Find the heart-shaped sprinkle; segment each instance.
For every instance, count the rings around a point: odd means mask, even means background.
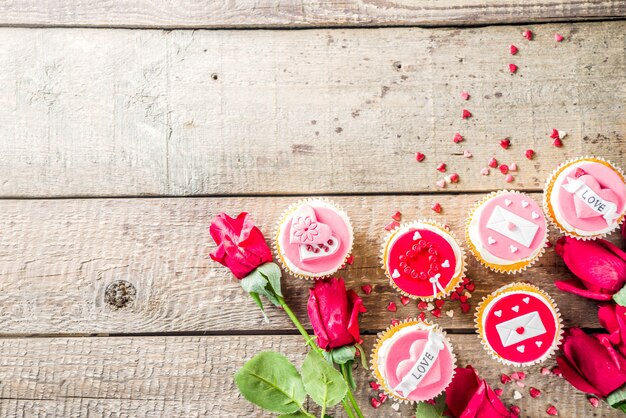
[[[529,202],[524,200],[523,200],[520,202],[523,208],[526,208],[529,204]]]
[[[524,353],[525,349],[525,347],[526,346],[523,345],[519,346],[516,348],[520,353]]]
[[[505,181],[508,183],[510,183],[514,181],[514,178],[511,174],[507,174],[505,178]]]
[[[449,176],[450,178],[450,182],[454,183],[458,183],[459,179],[459,175],[457,173],[453,173]]]
[[[488,165],[488,166],[492,168],[496,168],[498,165],[497,161],[495,157],[493,157],[489,160]]]
[[[518,313],[516,312],[519,312],[520,307],[517,305],[516,305],[511,308],[514,312]]]
[[[533,32],[529,30],[527,30],[522,33],[523,37],[527,39],[528,40],[532,40],[533,38]]]
[[[502,315],[502,310],[497,310],[499,311],[494,311],[494,315],[498,317],[501,317]]]
[[[552,144],[553,146],[558,147],[562,147],[563,143],[562,143],[561,139],[557,138],[556,140],[555,138]]]
[[[415,231],[413,235],[413,240],[416,241],[420,239],[421,239],[421,235],[420,235],[419,231]]]
[[[532,160],[535,154],[535,151],[531,149],[529,149],[525,151],[525,157],[530,160]]]
[[[428,303],[427,306],[427,310],[429,311],[433,311],[431,310],[435,309],[435,305],[431,304],[433,303]]]
[[[393,403],[391,406],[391,408],[395,411],[399,411],[400,405],[399,403]]]
[[[530,302],[530,298],[528,297],[526,297],[522,299],[524,303],[528,304]]]
[[[410,298],[402,295],[401,294],[400,298],[402,305],[405,306],[410,302]]]
[[[437,213],[440,213],[442,208],[441,207],[440,203],[436,202],[438,203],[433,204],[431,207],[432,210]]]
[[[396,221],[393,221],[391,222],[385,226],[385,230],[390,231],[398,227],[399,227],[400,224]]]
[[[416,152],[415,157],[415,158],[417,162],[421,162],[425,159],[425,155],[424,154],[420,152]]]
[[[599,399],[595,397],[589,397],[588,400],[591,405],[595,408],[597,408],[599,405]]]
[[[471,117],[472,116],[471,112],[466,109],[463,109],[462,112],[462,117],[463,119],[467,119]]]
[[[437,170],[441,172],[445,172],[447,167],[446,163],[442,162],[436,167]]]
[[[485,167],[481,169],[480,173],[484,176],[488,176],[490,173],[490,172],[489,168]]]
[[[462,91],[460,95],[463,100],[468,100],[470,98],[470,94],[467,92],[466,91]]]
[[[532,219],[538,219],[539,217],[539,215],[535,212],[533,211],[531,214]]]
[[[464,150],[463,155],[466,158],[470,158],[472,157],[472,153],[468,150]]]
[[[521,327],[516,328],[516,332],[521,335],[524,333],[525,329],[523,326],[519,326]]]
[[[400,277],[400,274],[398,270],[396,269],[395,268],[392,274],[392,278],[396,279]]]
[[[556,42],[561,42],[564,38],[563,36],[557,33],[557,34],[554,35],[554,38]]]
[[[505,138],[500,141],[500,146],[504,149],[508,149],[510,145],[510,140],[509,138]]]
[[[488,243],[491,245],[495,244],[497,242],[493,237],[489,236],[488,239]]]
[[[445,188],[446,187],[446,183],[444,179],[441,179],[436,181],[436,185],[441,188]]]
[[[568,134],[564,131],[558,130],[559,139],[563,139]]]
[[[540,348],[542,345],[543,344],[542,341],[536,341],[535,344],[538,345],[536,346]]]
[[[365,295],[369,295],[372,291],[373,289],[371,285],[367,284],[362,286],[361,287],[361,288]]]
[[[515,230],[517,228],[516,224],[512,222],[508,222],[507,225],[507,229],[513,231],[511,230]]]
[[[507,174],[509,170],[509,167],[505,164],[501,164],[499,167],[500,172],[503,174]]]
[[[559,137],[558,130],[552,128],[551,132],[549,136],[553,139],[559,139]]]
[[[515,162],[509,165],[509,170],[515,172],[516,172],[518,168],[516,163]]]
[[[517,72],[518,66],[515,64],[512,63],[508,65],[509,72],[513,74]]]
[[[397,310],[396,304],[395,303],[391,301],[392,302],[389,302],[387,306],[387,310],[391,312],[396,312]]]
[[[546,413],[551,416],[558,416],[558,411],[556,407],[552,405],[547,408]]]
[[[450,263],[449,260],[446,259],[441,265],[441,267],[446,268],[450,267]]]
[[[522,398],[522,394],[519,391],[515,390],[513,394],[513,398],[516,400],[518,400]],[[518,349],[519,351],[519,346]],[[523,353],[523,350],[522,351]]]
[[[505,204],[507,207],[511,205],[512,203],[512,201],[508,199],[505,199]]]
[[[464,140],[463,136],[459,133],[457,131],[453,137],[453,142],[455,143],[459,143],[463,141]]]
[[[518,49],[515,45],[511,44],[510,46],[509,44],[509,51],[511,55],[516,55],[518,51]]]
[[[400,211],[396,211],[392,216],[392,219],[396,221],[400,221],[402,216],[401,212]]]
[[[447,312],[446,310],[446,315],[449,317],[453,317],[454,315],[454,311],[452,310],[448,310]]]

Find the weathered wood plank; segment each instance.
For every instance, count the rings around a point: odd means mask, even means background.
[[[92,415],[102,416],[163,417],[254,417],[269,416],[240,397],[232,379],[234,372],[248,359],[262,350],[276,350],[284,353],[299,366],[306,350],[300,336],[226,336],[219,337],[48,338],[24,339],[0,339],[0,408],[4,416],[29,417],[61,416],[71,418]],[[514,403],[522,408],[524,418],[545,416],[545,410],[550,403],[558,406],[560,417],[618,417],[619,413],[604,405],[594,410],[584,396],[559,378],[542,376],[537,366],[529,370],[525,390],[511,384],[504,387],[503,400],[510,405],[515,388],[525,396]],[[502,387],[499,381],[500,373],[511,373],[514,369],[500,365],[487,357],[475,335],[451,335],[460,365],[471,363],[495,387]],[[373,395],[366,382],[370,379],[370,373],[359,367],[356,374],[360,386],[356,396],[367,417],[411,417],[412,407],[402,406],[399,413],[392,410],[390,400],[375,411],[369,405],[369,397]],[[541,398],[531,399],[527,391],[531,385],[542,390]],[[374,337],[365,338],[365,346],[369,351]],[[552,359],[547,366],[555,365]]]
[[[359,0],[335,0],[320,2],[301,0],[292,0],[277,2],[269,0],[219,1],[201,0],[151,1],[147,0],[133,1],[92,0],[77,2],[50,0],[19,0],[0,4],[0,24],[7,25],[127,27],[158,28],[275,28],[351,26],[468,25],[555,20],[576,20],[621,17],[626,13],[626,4],[620,0],[591,0],[571,2],[560,0],[534,1],[512,0],[503,3],[492,0],[468,0],[423,1],[418,4],[407,0],[391,2],[380,0],[369,1]]]
[[[269,309],[270,323],[264,323],[260,311],[225,269],[210,260],[207,255],[213,246],[208,233],[208,225],[213,215],[220,211],[235,214],[243,210],[251,212],[266,235],[270,236],[279,215],[295,199],[269,197],[261,198],[94,199],[72,200],[0,200],[0,227],[3,237],[0,247],[0,334],[113,333],[203,331],[211,332],[243,330],[281,330],[294,328],[281,311]],[[363,316],[362,327],[369,330],[384,329],[391,319],[417,315],[416,303],[403,307],[379,265],[379,251],[384,228],[394,210],[402,210],[405,220],[432,217],[448,223],[460,238],[467,209],[482,195],[386,196],[343,197],[333,199],[348,211],[355,229],[355,264],[340,272],[355,290],[367,283],[375,285],[372,295],[363,297],[370,311]],[[498,287],[516,279],[530,281],[550,292],[560,305],[566,324],[597,328],[594,303],[559,291],[553,286],[553,280],[570,275],[551,248],[546,255],[531,269],[515,277],[489,272],[469,256],[468,275],[476,281],[475,301]],[[288,300],[301,319],[306,319],[306,300],[311,282],[284,277],[284,289]],[[110,284],[120,280],[128,281],[135,289],[134,300],[127,308],[116,310],[105,298]],[[454,307],[454,318],[443,315],[439,322],[447,328],[473,328],[472,316],[460,314],[458,302],[448,302],[444,310]],[[441,215],[434,214],[429,207],[438,200],[444,208]],[[388,312],[384,307],[393,299],[399,306],[397,313]]]
[[[520,36],[522,27],[503,26],[475,29],[378,29],[282,31],[187,31],[0,28],[0,107],[0,168],[6,176],[0,184],[0,196],[77,196],[208,195],[436,191],[435,181],[443,175],[434,169],[439,161],[447,161],[450,172],[459,172],[462,181],[445,189],[450,192],[485,190],[504,186],[502,175],[480,176],[479,171],[493,154],[507,164],[515,161],[521,167],[513,186],[537,191],[558,161],[584,153],[598,153],[624,165],[626,118],[623,101],[626,96],[626,22],[534,25],[536,39],[530,43]],[[563,148],[552,147],[548,135],[552,127],[569,132]],[[499,147],[498,139],[510,135],[513,144],[507,152]],[[471,110],[475,117],[464,122],[459,118],[462,106]],[[508,55],[507,44],[516,42],[521,50],[515,58]],[[525,160],[523,152],[532,147],[539,153],[534,161]],[[509,62],[519,63],[519,73],[512,77],[506,68]],[[421,165],[414,162],[414,153],[419,150],[428,156]],[[458,130],[467,140],[460,144],[452,143],[451,138]],[[469,102],[459,100],[461,89],[473,94]],[[567,39],[556,44],[551,36],[558,31]],[[465,148],[475,153],[471,160],[461,156]],[[592,7],[593,3],[586,2],[575,7]]]

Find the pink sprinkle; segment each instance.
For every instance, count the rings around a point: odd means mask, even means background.
[[[447,167],[446,163],[442,162],[435,168],[439,171],[443,173],[444,172],[446,172],[446,167]]]
[[[498,165],[497,161],[495,157],[493,157],[489,160],[488,165],[488,166],[492,168],[496,168]]]
[[[463,100],[468,100],[470,98],[470,94],[467,92],[466,91],[462,91],[460,95]]]
[[[557,33],[557,34],[554,35],[554,38],[556,42],[561,42],[564,38],[563,36]]]
[[[556,407],[552,405],[546,410],[546,413],[551,416],[558,416],[558,411]]]
[[[374,390],[378,390],[380,389],[380,385],[375,381],[370,381],[369,384],[370,388]]]
[[[400,221],[402,215],[400,211],[397,211],[392,215],[392,219],[396,221]]]
[[[529,391],[530,395],[532,398],[536,398],[541,395],[541,391],[538,389],[534,387],[530,387]]]
[[[361,290],[363,291],[365,295],[369,295],[372,291],[372,286],[370,284],[366,284],[366,285],[361,286]]]
[[[556,147],[562,147],[563,143],[562,143],[561,139],[557,138],[553,141],[552,145]]]
[[[391,222],[385,226],[385,230],[390,231],[400,226],[400,225],[397,221],[393,221]]]
[[[514,176],[509,173],[509,174],[506,175],[505,180],[508,183],[510,183],[514,181]]]
[[[515,372],[511,374],[511,378],[515,380],[525,380],[526,374],[525,372],[521,371],[517,372]]]
[[[514,415],[519,416],[521,412],[521,408],[515,405],[511,405],[509,409],[510,409],[510,413],[511,411]]]
[[[509,72],[513,74],[517,72],[518,66],[515,64],[512,63],[508,65]]]
[[[593,407],[596,408],[599,406],[599,399],[595,397],[589,397],[588,400]]]
[[[541,370],[541,374],[545,376],[550,374],[551,373],[549,369],[545,367],[542,367]]]
[[[525,155],[527,159],[532,160],[534,158],[535,152],[534,150],[530,149],[529,149],[525,151]]]
[[[396,304],[393,302],[389,302],[389,304],[387,306],[387,310],[391,312],[396,312],[397,310]]]
[[[510,382],[511,382],[511,377],[505,374],[501,374],[501,378],[500,379],[502,384],[506,384]]]
[[[489,168],[485,167],[481,169],[480,173],[484,176],[488,176],[490,173],[490,172]]]
[[[503,174],[507,174],[509,170],[509,167],[505,164],[501,164],[499,167],[500,172]]]
[[[510,145],[510,140],[509,138],[505,138],[500,141],[500,146],[504,149],[508,149]]]
[[[531,40],[533,39],[533,32],[529,30],[527,30],[522,33],[523,37],[530,41]]]
[[[421,162],[425,159],[425,155],[423,153],[419,152],[418,151],[415,155],[415,158],[417,162]]]
[[[439,213],[440,213],[442,208],[441,207],[440,203],[436,202],[438,203],[433,204],[431,208],[434,212]]]
[[[455,133],[454,137],[453,138],[453,142],[455,143],[459,143],[463,141],[464,140],[463,136],[459,133]]]
[[[515,45],[511,44],[510,46],[509,44],[509,51],[511,55],[516,55],[518,51],[518,49]]]
[[[444,179],[439,179],[441,180],[436,181],[436,185],[441,188],[445,188],[446,187],[446,183]]]
[[[526,387],[525,386],[524,382],[520,381],[516,381],[515,383],[518,387],[522,388]]]
[[[503,393],[503,389],[499,388],[495,389],[494,388],[494,393],[498,396],[500,397]]]
[[[451,183],[458,183],[459,179],[459,175],[457,173],[453,173],[450,175],[450,179]]]
[[[405,306],[410,302],[410,298],[402,295],[401,294],[400,298],[402,305]]]
[[[518,168],[516,164],[517,163],[513,163],[509,166],[509,170],[515,172],[516,172]]]
[[[376,398],[372,397],[371,400],[371,406],[376,409],[379,408],[382,403],[381,402],[381,401]]]
[[[381,403],[385,403],[385,402],[388,398],[388,397],[384,392],[380,392],[378,396]]]
[[[472,157],[472,153],[468,150],[464,150],[463,155],[466,158],[470,158]]]
[[[472,116],[471,112],[465,109],[463,109],[462,112],[462,117],[463,119],[467,119],[471,117]]]

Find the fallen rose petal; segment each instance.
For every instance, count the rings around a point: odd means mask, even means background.
[[[504,149],[508,149],[510,145],[510,140],[509,138],[505,138],[501,140],[500,141],[500,146]]]
[[[396,221],[400,221],[402,215],[400,211],[397,211],[392,215],[392,219]]]
[[[361,286],[362,291],[367,295],[369,295],[372,291],[372,286],[370,284],[366,284],[366,285]]]
[[[552,416],[556,416],[558,415],[558,411],[556,407],[552,405],[546,410],[546,411],[548,415]]]
[[[501,164],[499,167],[500,172],[503,174],[507,174],[509,171],[509,167],[505,164]]]
[[[405,306],[409,303],[411,299],[408,297],[401,295],[400,298],[402,305]]]
[[[370,388],[374,390],[379,390],[380,388],[380,384],[375,381],[370,381],[369,384]]]
[[[433,204],[431,208],[434,212],[439,213],[440,213],[442,209],[440,203],[436,202],[438,203]]]
[[[387,310],[391,312],[396,312],[397,310],[396,304],[392,301],[393,302],[389,302],[389,304],[387,306]]]
[[[488,165],[488,166],[492,168],[496,168],[498,165],[498,163],[495,157],[493,157],[489,160]]]
[[[508,66],[509,72],[513,74],[518,70],[518,66],[516,64],[510,63]]]
[[[417,162],[421,162],[425,159],[425,155],[423,153],[419,152],[418,151],[415,155],[415,158]]]
[[[525,151],[525,157],[530,160],[532,160],[534,158],[535,152],[534,150],[530,149],[529,149]]]
[[[386,225],[384,229],[388,231],[390,231],[398,227],[399,227],[400,224],[396,221],[393,221]]]
[[[530,387],[529,391],[530,395],[532,398],[536,398],[540,396],[541,395],[541,391],[539,389],[532,387]]]
[[[564,38],[563,36],[557,33],[557,34],[554,35],[554,38],[556,42],[561,42]]]
[[[453,138],[453,142],[455,143],[459,143],[463,141],[464,140],[463,136],[459,133],[455,133],[454,137]]]
[[[462,117],[463,119],[467,119],[471,117],[472,116],[471,112],[466,109],[463,109],[462,112]]]
[[[528,40],[532,40],[533,38],[533,32],[529,30],[527,30],[522,33],[523,37],[527,39]]]
[[[511,44],[510,46],[509,44],[509,51],[511,55],[515,55],[517,54],[519,50],[518,49],[515,45]]]

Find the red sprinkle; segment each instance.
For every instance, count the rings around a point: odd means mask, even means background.
[[[441,299],[437,299],[439,300],[435,300],[435,306],[438,308],[442,308],[444,305],[445,301]]]
[[[423,311],[418,314],[418,319],[422,321],[426,320],[425,319],[425,311],[424,313]]]
[[[440,213],[442,209],[440,203],[436,202],[438,203],[433,204],[431,208],[434,212],[439,213]]]
[[[522,32],[523,37],[527,39],[528,40],[532,40],[533,38],[533,32],[529,30]]]
[[[551,131],[550,136],[550,138],[554,139],[558,139],[559,137],[558,130],[557,130],[553,128]]]
[[[497,396],[501,396],[503,393],[503,389],[499,388],[495,389],[494,388],[494,392]]]
[[[390,231],[398,227],[399,227],[400,223],[396,221],[393,221],[391,222],[385,226],[385,230]]]
[[[381,402],[381,401],[376,398],[372,397],[371,400],[371,406],[376,409],[379,408],[382,403]]]
[[[353,265],[354,261],[354,254],[353,256],[352,254],[347,257],[346,262],[349,265]]]
[[[465,313],[469,312],[470,308],[471,308],[470,304],[466,303],[461,303],[461,309],[463,313]]]
[[[519,416],[521,412],[521,408],[515,405],[511,405],[509,408],[511,412],[517,416]]]
[[[551,416],[558,416],[558,411],[556,407],[552,405],[546,410],[546,413]]]
[[[385,403],[385,402],[388,398],[388,397],[384,392],[380,392],[378,396],[381,403]]]
[[[460,95],[463,100],[468,100],[470,98],[470,94],[467,92],[466,91],[462,91]]]
[[[525,151],[525,155],[527,159],[532,160],[534,158],[535,152],[534,150],[530,149],[529,149]]]
[[[564,376],[563,375],[562,372],[558,366],[556,366],[552,368],[552,373],[557,376],[560,377]]]
[[[425,155],[423,153],[419,152],[418,151],[415,155],[416,160],[417,162],[421,162],[425,159]]]
[[[500,172],[503,174],[507,174],[509,171],[509,167],[505,164],[501,164],[499,167]]]
[[[361,290],[366,294],[364,295],[369,295],[372,291],[372,286],[369,284],[361,286]]]
[[[397,319],[395,318],[391,320],[390,325],[392,326],[396,326],[401,322]]]
[[[530,395],[532,398],[536,398],[540,396],[541,395],[541,391],[539,389],[532,387],[530,387],[529,391]]]
[[[387,310],[391,312],[396,312],[397,310],[396,304],[393,302],[389,302],[389,304],[387,306]]]
[[[510,145],[510,140],[509,138],[505,138],[500,141],[500,146],[504,149],[508,149]]]
[[[599,399],[595,397],[589,397],[588,400],[593,407],[596,408],[599,406]]]
[[[511,374],[511,378],[515,380],[525,380],[526,374],[525,372],[519,371],[520,372],[515,372]]]
[[[512,63],[508,65],[509,71],[511,74],[516,73],[518,66],[516,64],[512,64]]]
[[[511,44],[510,46],[509,44],[509,51],[511,55],[516,55],[518,51],[518,49],[515,45]]]
[[[459,294],[455,292],[450,295],[450,300],[459,300],[460,298]]]
[[[545,247],[547,248],[551,248],[552,246],[552,242],[550,240],[546,240],[546,242]]]
[[[562,147],[563,144],[562,143],[561,139],[557,138],[553,141],[552,145],[556,147]]]
[[[453,142],[455,143],[459,143],[463,141],[464,140],[463,136],[459,133],[455,133],[454,137],[453,138]]]
[[[428,305],[427,302],[423,301],[419,301],[417,305],[418,309],[423,310],[427,309]]]
[[[441,316],[441,310],[438,308],[431,310],[432,315],[438,318]]]
[[[506,384],[510,382],[511,382],[512,378],[505,374],[501,374],[501,378],[500,379],[502,384]]]
[[[396,211],[392,216],[392,219],[396,221],[400,221],[402,216],[401,212],[400,211]]]
[[[462,303],[466,303],[468,299],[469,298],[465,295],[461,295],[463,296],[460,296],[460,302]]]
[[[446,172],[446,167],[447,167],[445,163],[443,163],[443,162],[439,164],[436,169],[441,172]]]
[[[457,173],[453,173],[450,175],[450,179],[451,183],[458,183],[459,179],[459,175]]]
[[[462,117],[463,119],[467,119],[471,117],[472,116],[471,112],[465,109],[463,109],[462,112]]]
[[[473,292],[475,289],[475,285],[474,283],[470,283],[466,285],[466,289],[470,292]]]
[[[463,277],[462,279],[462,283],[465,285],[469,283],[471,283],[471,279],[468,277]]]
[[[409,303],[411,299],[408,297],[401,295],[400,298],[402,305],[405,306]]]
[[[488,165],[488,166],[492,168],[496,168],[498,165],[497,161],[494,156],[489,160]]]
[[[564,38],[563,36],[557,33],[557,34],[554,35],[554,38],[556,42],[561,42]]]
[[[379,390],[380,388],[380,384],[379,384],[375,381],[370,381],[369,384],[370,388],[374,390]]]

